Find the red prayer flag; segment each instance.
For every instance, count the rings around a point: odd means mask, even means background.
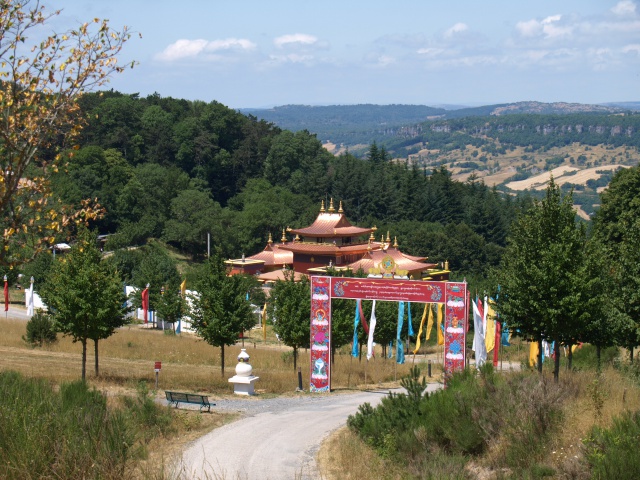
[[[495,344],[493,354],[493,363],[494,367],[498,367],[499,353],[501,334],[501,326],[500,322],[496,321],[495,334]]]
[[[362,308],[361,300],[357,300],[357,304],[362,325],[364,330],[367,335],[369,334],[369,328],[365,317]]]
[[[149,291],[148,287],[142,291],[141,296],[142,304],[144,319],[144,324],[148,323],[148,319],[149,297]]]
[[[9,293],[8,282],[6,279],[4,282],[4,300],[5,304],[4,308],[5,312],[7,312],[9,308]]]

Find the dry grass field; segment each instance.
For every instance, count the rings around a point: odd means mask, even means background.
[[[586,184],[587,180],[600,177],[594,171],[615,168],[621,165],[637,165],[640,161],[640,153],[635,147],[609,147],[602,145],[592,147],[580,144],[573,144],[562,147],[555,147],[544,151],[526,152],[523,147],[518,147],[503,154],[487,154],[469,144],[464,150],[456,150],[449,152],[425,149],[416,154],[410,155],[410,159],[426,166],[444,163],[454,179],[465,182],[472,174],[490,186],[503,184],[511,177],[516,174],[516,168],[524,165],[537,168],[542,172],[545,167],[546,160],[559,157],[565,158],[565,162],[560,168],[584,171],[586,173],[568,177],[565,181],[578,184]],[[516,191],[527,188],[534,184],[542,185],[548,181],[548,172],[544,172],[539,179],[533,177],[521,182],[511,182],[508,186]],[[479,160],[484,154],[487,158],[484,169],[470,171],[457,165],[460,162],[474,162],[478,164],[484,164]],[[583,164],[579,166],[576,161],[582,155],[584,159]],[[554,173],[554,178],[560,177],[560,171]],[[570,159],[575,159],[573,164]]]
[[[227,379],[235,374],[236,358],[242,347],[240,340],[235,346],[225,348],[225,372],[221,375],[220,360],[220,349],[212,347],[194,335],[188,334],[177,335],[136,325],[132,325],[118,330],[113,336],[99,343],[99,378],[94,375],[93,341],[88,344],[87,375],[89,383],[100,389],[118,393],[134,392],[140,381],[146,381],[152,388],[155,383],[154,361],[162,361],[162,369],[159,375],[159,389],[185,390],[210,394],[213,399],[232,394],[233,389]],[[2,318],[0,324],[3,334],[0,338],[0,369],[17,371],[28,376],[45,378],[57,384],[79,379],[81,371],[81,345],[61,336],[55,344],[41,348],[31,348],[22,340],[26,324],[24,320]],[[276,395],[294,393],[298,385],[297,372],[293,367],[292,350],[276,341],[270,330],[266,341],[262,340],[262,330],[257,329],[245,334],[245,347],[251,357],[250,361],[260,379],[256,385],[257,394]],[[337,390],[388,384],[406,375],[411,364],[398,365],[391,360],[377,358],[369,362],[352,358],[346,350],[338,350],[335,357],[332,375],[332,387]],[[297,362],[303,373],[303,387],[308,388],[309,353],[302,349]],[[434,365],[434,376],[439,373]]]

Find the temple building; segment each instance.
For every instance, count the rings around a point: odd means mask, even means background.
[[[254,255],[226,261],[232,274],[241,273],[257,275],[259,279],[266,282],[284,278],[284,269],[293,269],[297,274],[319,275],[326,274],[327,269],[361,271],[370,276],[384,278],[407,278],[431,280],[447,280],[449,275],[448,268],[439,268],[438,264],[425,262],[428,257],[417,257],[404,254],[398,249],[397,238],[391,246],[389,233],[378,242],[373,238],[377,227],[365,228],[352,225],[345,216],[341,201],[337,212],[331,199],[327,210],[322,200],[320,211],[314,222],[308,227],[296,229],[287,228],[283,233],[280,243],[276,244],[272,241],[271,234],[264,250]],[[287,237],[287,233],[294,237],[291,241]]]

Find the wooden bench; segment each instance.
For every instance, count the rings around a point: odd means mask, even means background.
[[[216,405],[209,402],[208,396],[204,395],[188,393],[177,392],[169,391],[165,391],[167,401],[170,403],[174,403],[177,409],[178,403],[188,403],[193,404],[200,405],[200,411],[202,411],[202,408],[207,407],[207,411],[210,412],[211,405]]]

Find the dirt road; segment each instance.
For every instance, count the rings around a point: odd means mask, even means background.
[[[315,456],[323,439],[336,429],[344,425],[349,415],[356,413],[359,405],[366,402],[376,406],[389,391],[378,390],[351,394],[305,395],[299,398],[279,399],[269,399],[262,404],[264,410],[213,431],[197,440],[184,452],[180,468],[183,479],[230,479],[255,480],[302,479],[307,480],[320,478],[315,461]],[[428,390],[432,391],[440,388],[440,384],[430,384]]]

